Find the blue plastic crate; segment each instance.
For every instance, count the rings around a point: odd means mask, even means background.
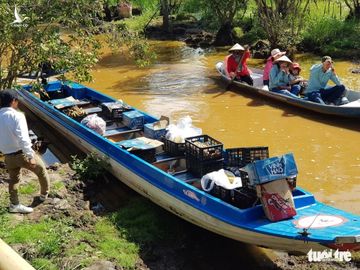
[[[144,115],[141,113],[135,110],[131,111],[125,112],[123,114],[123,121],[124,125],[131,129],[142,129],[144,126]]]
[[[62,89],[63,86],[61,82],[57,81],[53,82],[50,82],[44,86],[45,90],[48,92],[58,91]]]
[[[268,182],[282,179],[296,176],[298,173],[297,167],[292,153],[270,158],[256,161],[247,165],[240,170],[246,171],[248,173],[250,185],[255,185],[262,184]]]
[[[144,134],[146,137],[158,140],[162,140],[166,133],[166,128],[158,129],[154,129],[154,127],[153,123],[149,123],[144,125]]]

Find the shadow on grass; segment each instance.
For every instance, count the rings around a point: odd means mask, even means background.
[[[245,269],[277,269],[276,265],[265,255],[262,250],[254,246],[241,243],[215,234],[189,223],[157,206],[149,200],[142,197],[128,188],[116,179],[112,179],[106,188],[98,192],[104,195],[97,199],[104,205],[108,205],[112,198],[116,194],[122,194],[121,203],[118,203],[118,207],[112,207],[112,212],[105,214],[115,226],[124,238],[140,247],[139,251],[139,255],[144,264],[150,269],[198,269],[216,270],[231,269],[238,269],[240,265]]]

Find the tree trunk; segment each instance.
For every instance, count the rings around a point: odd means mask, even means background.
[[[163,18],[163,31],[168,33],[171,32],[170,12],[169,8],[169,4],[167,0],[161,0],[161,11]]]
[[[353,13],[354,18],[359,20],[360,18],[360,5],[358,6],[356,6],[354,10],[354,15]]]
[[[360,2],[358,1],[353,1],[345,0],[345,3],[350,10],[350,12],[347,18],[350,19],[355,19],[359,20],[360,18]]]
[[[234,41],[234,38],[232,32],[232,25],[230,22],[226,22],[221,26],[216,35],[214,43],[215,46],[220,46],[233,45]]]
[[[111,11],[108,5],[104,5],[105,21],[111,22],[110,21],[112,20],[112,16]]]

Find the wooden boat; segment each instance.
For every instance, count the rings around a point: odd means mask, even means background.
[[[336,116],[356,118],[360,118],[360,92],[351,90],[347,90],[346,96],[350,103],[343,105],[339,106],[329,105],[324,105],[317,103],[312,102],[307,100],[307,98],[294,98],[281,94],[269,91],[268,88],[263,86],[262,80],[262,70],[256,69],[250,69],[254,72],[251,75],[254,81],[254,86],[251,86],[245,83],[237,81],[233,81],[233,85],[251,93],[254,93],[280,101],[284,103],[316,112],[327,115],[332,115]],[[223,62],[219,62],[216,64],[216,68],[220,75],[223,80],[228,83],[231,81],[226,75],[223,68]]]
[[[85,152],[93,152],[108,159],[111,166],[111,172],[121,181],[145,197],[176,215],[194,224],[218,234],[243,242],[269,248],[294,252],[306,253],[310,250],[323,250],[329,248],[343,250],[360,250],[360,217],[324,204],[317,201],[312,194],[300,188],[296,188],[293,192],[294,201],[297,213],[293,218],[276,222],[270,222],[265,216],[261,205],[253,205],[249,207],[241,208],[235,206],[202,190],[198,184],[201,179],[185,169],[186,160],[184,156],[170,156],[160,152],[155,155],[156,160],[148,161],[120,147],[119,143],[130,138],[137,138],[143,135],[143,131],[139,129],[130,129],[122,125],[124,120],[118,122],[117,128],[108,127],[104,135],[100,135],[64,113],[61,109],[69,105],[58,99],[43,101],[31,92],[30,86],[19,89],[19,99],[26,107],[77,145]],[[55,91],[60,92],[74,100],[79,104],[85,105],[87,111],[96,111],[99,107],[99,103],[117,101],[112,98],[97,91],[76,83],[59,81],[50,83],[46,87],[48,93]],[[143,112],[145,123],[154,123],[157,119]],[[170,171],[175,161],[179,166]]]

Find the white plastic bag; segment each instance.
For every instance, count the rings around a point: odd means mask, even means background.
[[[106,129],[106,122],[100,117],[96,115],[98,114],[92,114],[87,116],[81,121],[81,125],[82,124],[98,133],[98,134],[102,135],[105,133]]]
[[[201,185],[203,190],[207,192],[209,192],[213,189],[214,185],[215,184],[222,187],[226,189],[232,189],[242,187],[242,181],[240,177],[235,177],[235,176],[232,172],[222,169],[221,170],[209,173],[205,175],[201,178]]]
[[[176,143],[184,143],[186,138],[194,136],[197,136],[202,134],[202,129],[194,127],[192,124],[192,120],[190,116],[185,116],[187,117],[180,118],[177,122],[176,124],[170,124],[167,128],[166,139],[167,139]]]

